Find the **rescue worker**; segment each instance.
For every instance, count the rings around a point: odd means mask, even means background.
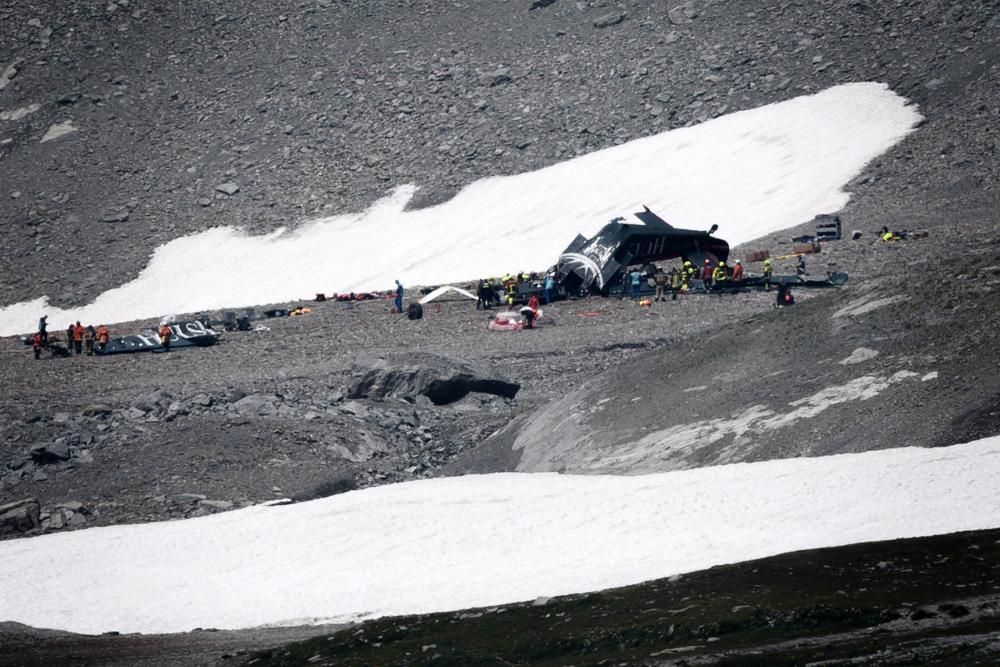
[[[669,277],[661,268],[657,268],[654,278],[655,290],[654,301],[658,302],[665,299],[664,292],[669,283]]]
[[[96,339],[98,352],[103,353],[109,340],[109,332],[107,327],[103,324],[98,326]]]
[[[43,315],[40,319],[38,325],[38,333],[42,336],[43,345],[47,343],[47,315]]]
[[[32,338],[32,342],[34,357],[36,360],[40,359],[41,354],[44,344],[43,336],[41,331],[36,332]]]
[[[765,284],[766,289],[769,290],[771,289],[771,279],[773,271],[771,262],[769,258],[765,258],[763,265],[763,276]]]
[[[404,292],[404,288],[397,278],[395,281],[396,286],[395,293],[395,298],[394,302],[395,306],[395,313],[402,313],[402,304]]]
[[[169,351],[170,343],[172,337],[172,333],[169,325],[165,322],[160,322],[158,333],[163,351]]]
[[[743,277],[743,267],[741,261],[737,259],[734,266],[732,276],[731,276],[734,287],[739,287],[742,281]]]
[[[72,354],[73,346],[73,342],[74,326],[71,322],[66,331],[66,346],[68,353]]]
[[[506,295],[506,302],[508,306],[512,306],[516,300],[518,284],[516,278],[511,277],[505,282],[504,287]]]
[[[84,328],[78,320],[72,327],[72,343],[76,355],[82,354],[83,348]]]
[[[728,273],[725,261],[719,261],[712,273],[712,279],[715,289],[721,294],[724,289],[725,289],[728,278]]]
[[[545,278],[544,285],[544,292],[545,304],[548,305],[551,303],[552,295],[552,291],[555,286],[555,281],[553,273],[548,273]]]
[[[712,281],[714,270],[708,258],[704,259],[704,265],[701,272],[701,277],[703,284],[703,289],[706,293],[710,291],[712,287]]]
[[[682,263],[681,273],[682,283],[682,288],[685,292],[690,288],[691,280],[694,276],[695,272],[695,268],[689,258],[685,258]]]
[[[96,331],[92,325],[88,325],[85,330],[84,335],[84,341],[86,354],[89,356],[93,356],[94,352],[94,346],[96,335]]]
[[[637,267],[630,272],[629,277],[632,298],[638,298],[640,291],[642,274]]]
[[[794,297],[789,286],[783,283],[779,283],[777,288],[776,301],[775,306],[779,308],[785,308],[783,307],[794,305],[795,303]]]
[[[477,299],[476,308],[477,310],[490,308],[489,301],[489,287],[487,279],[482,279],[478,282],[477,293]]]
[[[682,289],[684,289],[684,281],[682,272],[675,268],[670,271],[670,286],[672,295],[671,299],[676,302],[678,293]]]
[[[806,266],[804,256],[800,255],[798,258],[798,262],[796,268],[796,274],[801,276],[806,274]]]

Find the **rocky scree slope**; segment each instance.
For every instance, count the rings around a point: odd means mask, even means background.
[[[80,304],[136,275],[154,247],[179,236],[224,224],[262,233],[320,215],[363,208],[398,184],[417,183],[421,188],[414,206],[433,205],[478,178],[535,169],[629,140],[852,81],[881,80],[919,105],[936,131],[922,133],[894,158],[880,163],[852,187],[890,199],[920,197],[929,202],[986,191],[995,202],[998,101],[997,42],[1000,30],[997,2],[749,2],[696,0],[678,5],[627,0],[451,3],[411,0],[388,3],[312,0],[291,6],[271,0],[158,3],[84,0],[72,3],[17,2],[0,6],[0,225],[0,298],[6,303],[47,294],[60,307]],[[67,133],[45,141],[55,127]]]
[[[631,474],[787,457],[825,455],[901,446],[947,446],[1000,433],[1000,356],[996,355],[1000,290],[1000,236],[959,228],[939,228],[933,237],[889,244],[848,240],[825,244],[823,253],[809,260],[842,268],[858,255],[871,254],[890,269],[880,273],[854,272],[847,286],[783,310],[764,309],[740,321],[707,327],[699,334],[678,339],[665,349],[645,351],[580,386],[571,393],[515,420],[477,449],[466,450],[455,471],[494,471],[502,460],[512,470]]]

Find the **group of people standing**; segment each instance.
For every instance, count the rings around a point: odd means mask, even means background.
[[[690,291],[694,278],[701,278],[702,288],[706,293],[714,291],[720,293],[728,287],[738,288],[742,285],[744,274],[741,260],[737,260],[731,269],[724,260],[713,265],[710,259],[705,259],[700,273],[689,258],[684,258],[680,267],[674,267],[668,273],[659,267],[652,276],[655,287],[654,301],[665,301],[667,289],[671,294],[671,300],[676,300],[678,295]],[[633,298],[638,297],[643,274],[635,268],[627,277],[630,289],[630,294]],[[768,278],[771,274],[770,260],[765,260],[764,269],[764,276]]]
[[[103,323],[96,328],[92,325],[83,326],[79,320],[68,326],[66,330],[66,352],[74,352],[78,355],[85,352],[88,356],[103,352],[110,338],[108,329]],[[32,345],[35,359],[40,359],[42,350],[50,347],[47,326],[47,316],[42,316],[39,321],[38,329],[32,338]]]
[[[555,275],[550,271],[543,276],[536,273],[523,272],[516,274],[507,273],[499,278],[494,277],[484,278],[477,282],[477,309],[491,309],[494,304],[504,303],[508,306],[512,306],[518,299],[519,287],[524,284],[541,284],[543,288],[543,297],[546,305],[551,303],[555,288]]]

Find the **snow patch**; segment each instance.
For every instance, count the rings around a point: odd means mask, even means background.
[[[0,112],[0,121],[15,121],[20,119],[35,112],[42,107],[39,103],[34,103],[11,111],[6,111]]]
[[[64,121],[66,122],[53,124],[41,139],[39,143],[45,143],[60,138],[64,136],[78,131],[77,127],[73,126],[72,121]]]
[[[851,355],[838,362],[841,365],[852,365],[862,363],[878,356],[880,352],[867,348],[862,347],[854,350]]]
[[[871,296],[866,296],[851,302],[848,305],[834,313],[832,317],[835,319],[846,317],[854,317],[897,303],[908,301],[908,297],[904,295],[895,295],[895,296],[880,298],[874,298]]]
[[[853,401],[861,401],[873,398],[892,386],[918,375],[909,371],[900,371],[890,376],[865,375],[842,385],[828,387],[812,395],[789,403],[792,410],[782,413],[763,405],[754,405],[735,415],[674,426],[651,433],[636,442],[617,446],[611,455],[606,451],[592,458],[587,466],[580,469],[601,472],[625,471],[652,458],[673,463],[678,467],[685,467],[687,455],[708,453],[714,463],[726,463],[742,459],[753,449],[753,436],[789,427],[801,420],[812,418],[837,405]],[[730,435],[732,439],[728,445],[712,448]]]

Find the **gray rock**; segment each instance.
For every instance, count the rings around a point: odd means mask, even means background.
[[[226,401],[230,403],[234,403],[245,397],[247,393],[237,388],[235,388],[228,391],[226,395]]]
[[[32,460],[39,464],[43,465],[69,460],[71,455],[68,443],[58,441],[49,444],[34,446],[30,451],[30,456]]]
[[[221,510],[228,510],[233,508],[233,503],[229,501],[217,500],[203,500],[200,502],[200,506],[206,506],[214,509]]]
[[[16,533],[25,533],[40,527],[40,505],[35,497],[0,505],[0,536]]]
[[[0,90],[2,90],[15,78],[19,71],[18,67],[23,61],[23,59],[19,58],[14,60],[11,64],[6,67],[0,75]]]
[[[482,73],[479,78],[481,84],[492,87],[504,84],[509,83],[513,80],[509,70],[509,69],[502,67],[492,71]]]
[[[198,394],[191,398],[191,403],[198,406],[203,407],[210,407],[213,401],[211,397],[206,394],[202,393]]]
[[[216,191],[220,192],[227,195],[227,196],[231,196],[235,194],[240,190],[240,186],[234,182],[225,182],[215,187]]]
[[[132,404],[132,408],[142,411],[144,413],[151,413],[160,414],[165,413],[168,408],[173,402],[173,398],[171,394],[161,389],[157,389],[139,398]]]
[[[609,27],[622,23],[626,18],[626,14],[622,13],[609,13],[594,19],[593,26],[598,29],[601,29]]]
[[[370,358],[359,361],[352,370],[352,379],[347,392],[348,398],[364,398],[383,399],[391,397],[415,400],[417,396],[424,395],[436,405],[443,405],[457,401],[471,392],[479,392],[514,398],[521,386],[479,366],[428,353],[418,353],[406,355],[390,355],[385,358]]]
[[[245,397],[235,402],[233,406],[241,416],[267,416],[275,414],[277,411],[274,401],[274,397],[256,394]]]
[[[95,403],[86,406],[81,410],[80,414],[87,417],[99,416],[109,414],[113,412],[113,408],[106,404]]]
[[[126,418],[134,420],[142,418],[146,415],[146,411],[133,406],[128,409],[125,413]]]
[[[668,11],[668,16],[671,22],[676,25],[683,25],[690,24],[700,14],[693,3],[687,3],[674,7]]]
[[[107,223],[115,223],[128,221],[130,215],[128,211],[123,209],[113,210],[107,212],[101,216],[100,221]]]
[[[368,407],[356,401],[347,401],[340,406],[339,408],[342,413],[353,415],[353,416],[364,417],[368,414]]]

